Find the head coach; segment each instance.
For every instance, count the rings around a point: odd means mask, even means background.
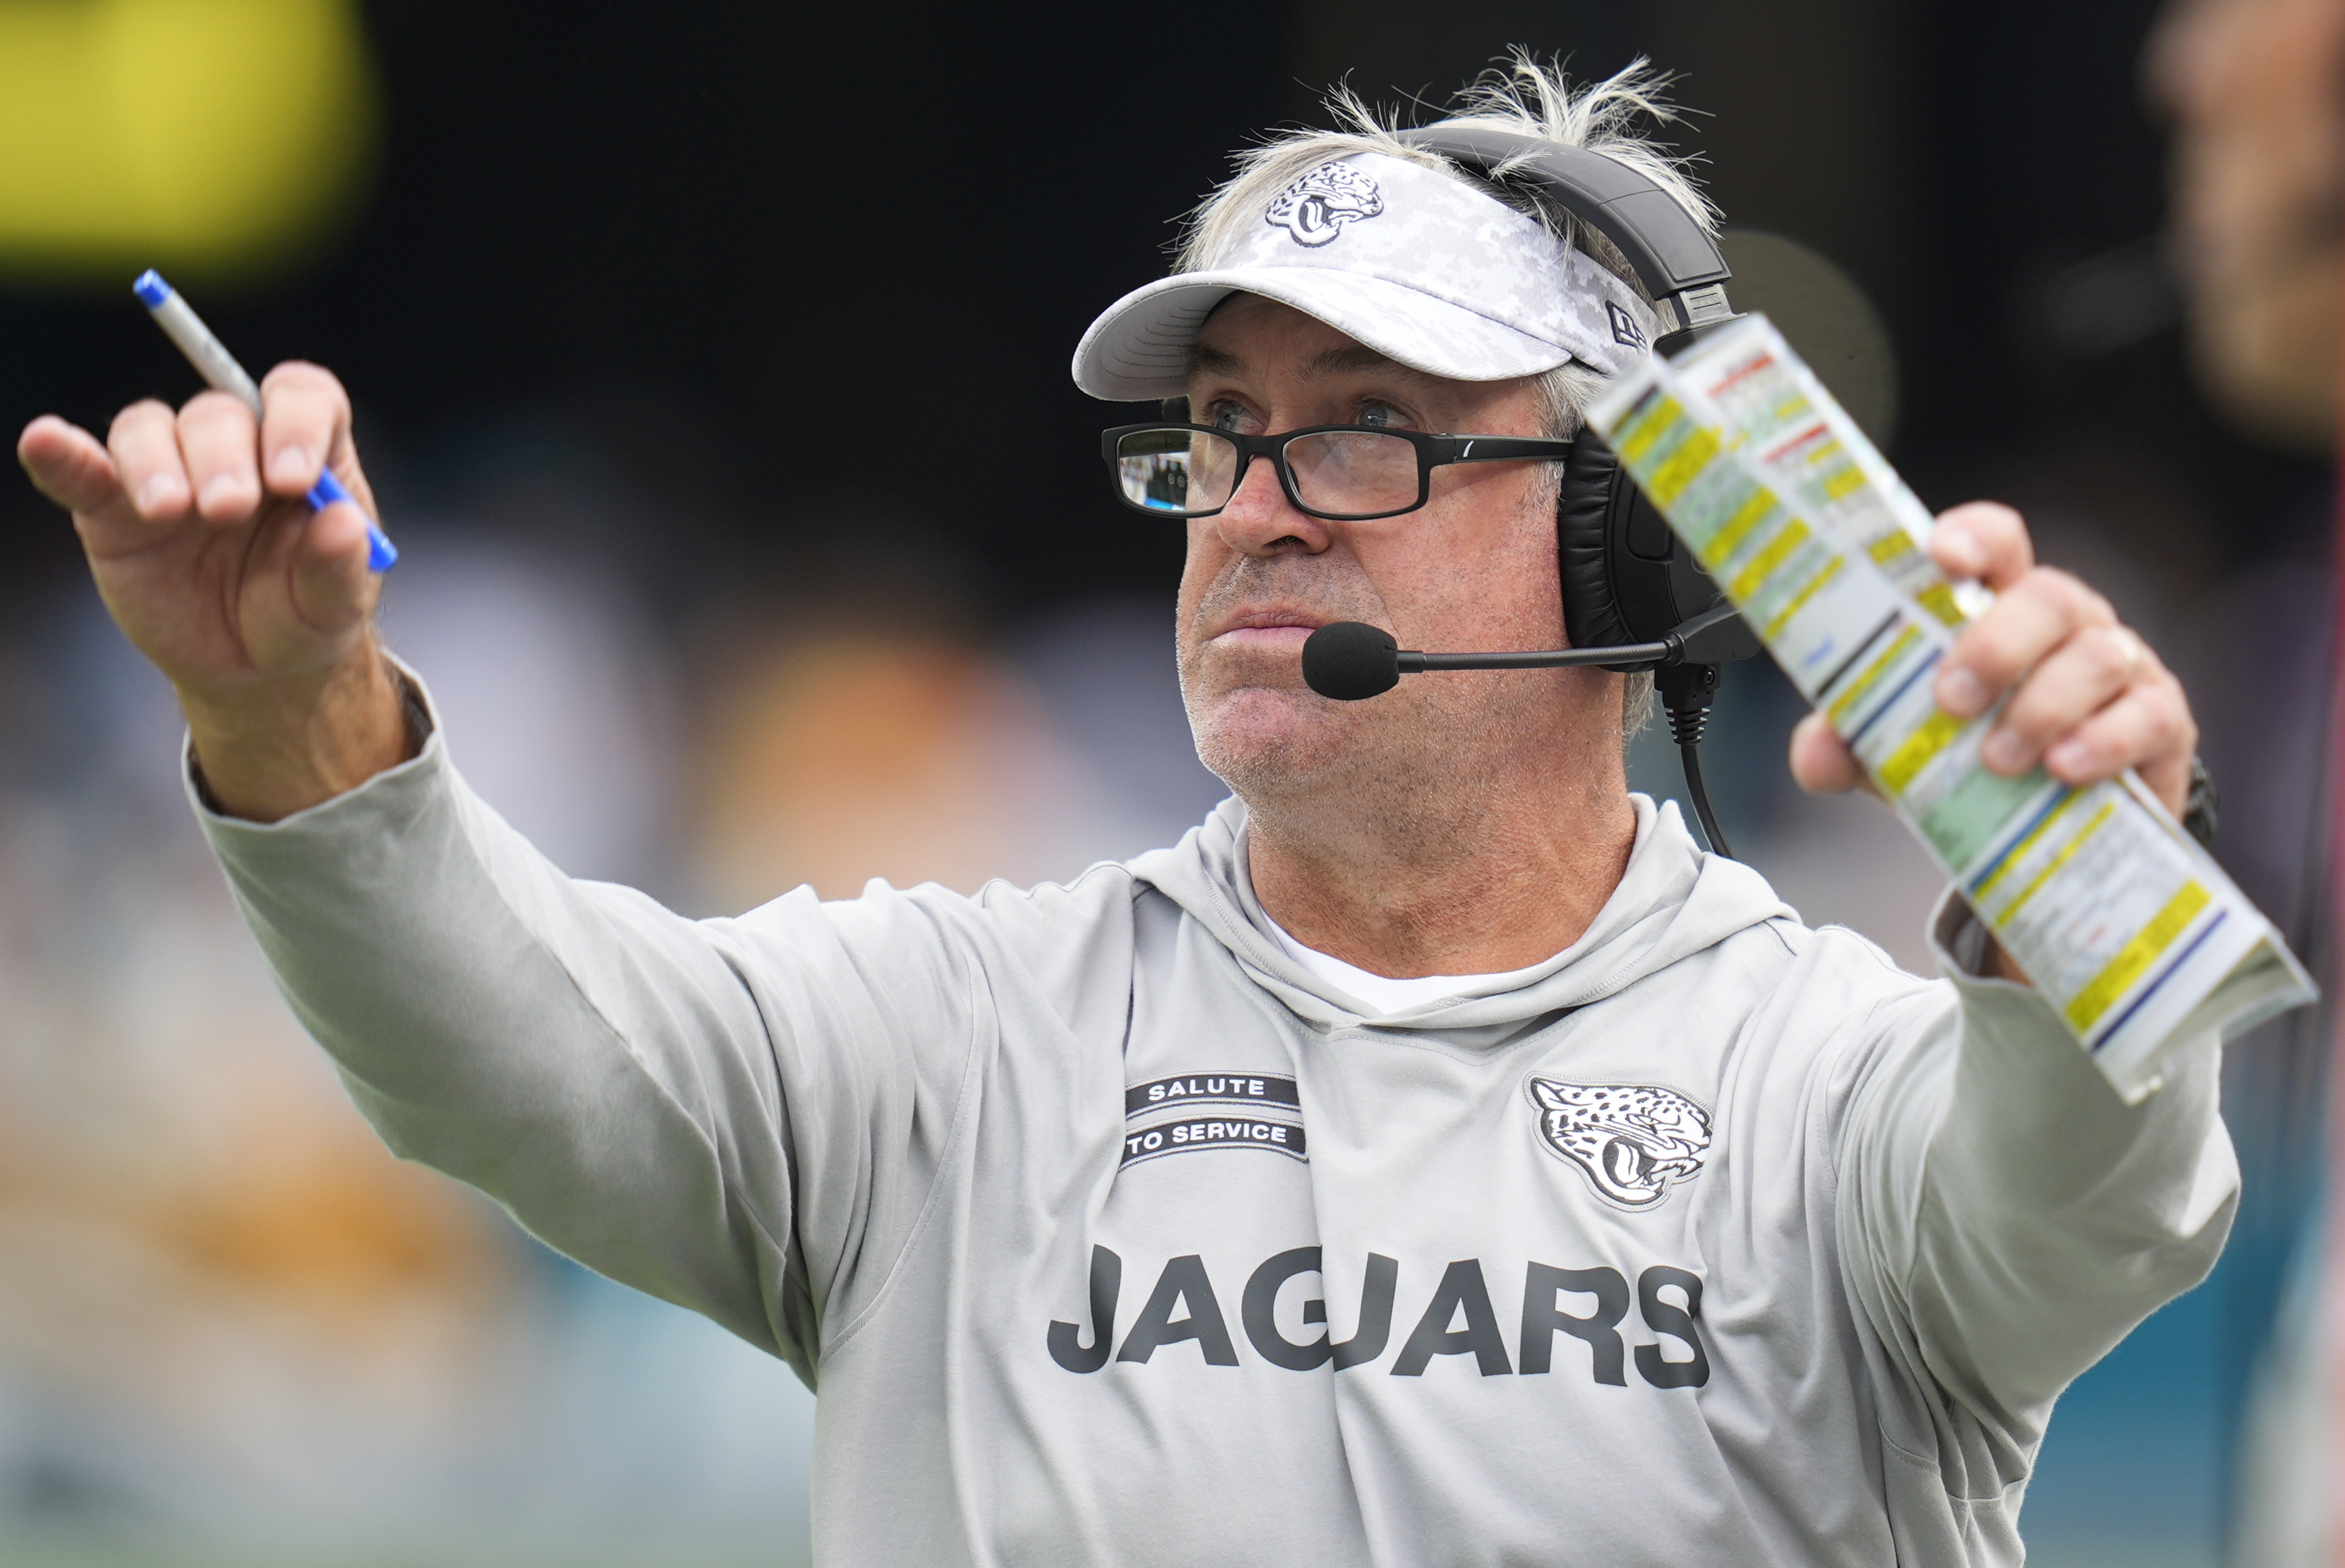
[[[1177,660],[1200,754],[1235,794],[1177,845],[1032,890],[870,889],[828,905],[803,887],[739,918],[686,921],[629,889],[567,879],[466,789],[419,680],[380,649],[360,516],[299,501],[325,463],[371,509],[340,385],[314,366],[278,367],[259,424],[226,396],[126,409],[104,442],[50,418],[24,433],[25,467],[75,518],[106,602],[182,696],[195,804],[283,988],[390,1145],[489,1191],[553,1246],[774,1351],[819,1388],[814,1499],[817,1557],[854,1564],[2017,1563],[2019,1503],[2054,1399],[2145,1315],[2208,1269],[2229,1223],[2238,1170],[2216,1108],[2216,1042],[2192,1045],[2159,1095],[2126,1108],[1951,895],[1933,926],[1945,978],[1908,977],[1851,932],[1806,929],[1751,868],[1701,852],[1675,814],[1626,790],[1621,738],[1644,693],[1599,669],[1454,674],[1349,705],[1308,692],[1296,656],[1311,627],[1367,620],[1423,648],[1548,649],[1561,636],[1553,460],[1434,463],[1426,433],[1568,438],[1589,394],[1668,324],[1595,237],[1359,119],[1258,148],[1201,213],[1180,271],[1119,301],[1082,341],[1076,377],[1102,398],[1186,400],[1186,517]],[[2086,586],[2035,564],[2019,519],[1984,504],[1947,514],[1933,546],[1945,568],[1998,591],[1937,676],[1941,703],[1971,713],[2015,689],[1989,761],[2082,782],[2133,765],[2179,811],[2196,733],[2178,683]],[[1707,215],[1669,159],[1633,134],[1644,96],[1634,76],[1579,92],[1528,67],[1461,106],[1477,122],[1602,149]],[[1828,732],[1806,727],[1792,747],[1802,783],[1846,789],[1854,771]]]

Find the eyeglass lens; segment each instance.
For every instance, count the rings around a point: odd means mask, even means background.
[[[1365,430],[1341,430],[1298,437],[1284,445],[1285,458],[1302,503],[1312,511],[1340,515],[1365,515],[1410,508],[1416,502],[1420,482],[1416,448],[1404,438]],[[1229,502],[1241,457],[1233,441],[1211,432],[1172,429],[1138,431],[1119,439],[1116,471],[1125,497],[1136,507],[1172,516],[1214,511]]]

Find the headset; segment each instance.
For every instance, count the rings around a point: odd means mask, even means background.
[[[1585,428],[1576,435],[1558,485],[1558,542],[1562,601],[1570,649],[1538,654],[1425,653],[1399,651],[1386,633],[1355,622],[1320,629],[1304,652],[1305,681],[1324,695],[1357,700],[1389,689],[1405,672],[1594,664],[1620,673],[1653,670],[1701,827],[1715,852],[1731,854],[1715,823],[1700,773],[1698,750],[1723,663],[1757,654],[1760,643],[1600,437]],[[1614,244],[1652,300],[1673,312],[1678,325],[1651,345],[1655,353],[1672,355],[1737,318],[1725,295],[1731,271],[1712,238],[1670,196],[1636,168],[1601,153],[1496,128],[1448,126],[1399,132],[1403,143],[1452,160],[1502,192],[1543,196]]]
[[[1698,222],[1644,174],[1602,153],[1492,129],[1454,127],[1400,132],[1405,144],[1450,158],[1500,188],[1545,196],[1613,243],[1652,299],[1674,311],[1680,325],[1653,344],[1653,352],[1670,356],[1735,318],[1724,288],[1732,275],[1716,244]],[[1558,550],[1567,630],[1575,647],[1653,642],[1719,602],[1723,596],[1594,431],[1582,430],[1564,467],[1558,501]],[[1650,668],[1647,660],[1608,668]]]

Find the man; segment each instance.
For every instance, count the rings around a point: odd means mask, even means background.
[[[2345,0],[2171,0],[2143,58],[2150,98],[2172,121],[2169,238],[2186,288],[2190,348],[2203,387],[2221,411],[2251,440],[2329,460],[2337,453],[2341,307],[2345,291]],[[2336,1441],[2345,1410],[2345,1239],[2334,1154],[2327,1205],[2308,1203],[2287,1164],[2263,1189],[2266,1209],[2307,1209],[2287,1295],[2262,1354],[2243,1424],[2229,1561],[2281,1568],[2336,1563],[2345,1542],[2345,1452]],[[2336,626],[2333,534],[2330,548],[2271,561],[2236,595],[2251,606],[2259,697],[2252,721],[2223,738],[2253,835],[2247,847],[2288,885],[2311,923],[2304,943],[2317,962],[2336,963],[2335,865],[2338,845],[2334,711]],[[2338,1125],[2334,1003],[2319,1017],[2299,1016],[2259,1051],[2259,1094],[2242,1095],[2250,1121],[2283,1156],[2304,1145],[2302,1085],[2329,1076],[2332,1150]],[[2287,519],[2238,518],[2225,521],[2274,531]],[[2306,851],[2326,841],[2330,860]]]
[[[1599,672],[1465,674],[1338,706],[1301,685],[1295,652],[1313,625],[1362,618],[1427,648],[1550,647],[1561,633],[1549,464],[1437,467],[1420,508],[1350,522],[1343,445],[1392,430],[1557,434],[1628,350],[1591,324],[1650,306],[1558,232],[1363,124],[1264,148],[1202,217],[1192,273],[1129,296],[1092,328],[1077,369],[1093,390],[1151,395],[1168,359],[1198,422],[1237,435],[1347,428],[1252,463],[1226,496],[1195,495],[1177,618],[1181,677],[1201,753],[1237,794],[1178,846],[1033,891],[888,890],[827,905],[803,889],[736,920],[685,922],[628,890],[569,882],[463,789],[421,690],[374,643],[360,517],[297,505],[325,462],[370,506],[339,386],[314,367],[279,366],[259,428],[226,399],[126,410],[107,443],[45,419],[19,449],[39,485],[74,511],[107,603],[181,692],[203,818],[285,989],[391,1144],[492,1191],[556,1247],[771,1347],[822,1387],[815,1478],[817,1555],[869,1563],[2017,1563],[2017,1505],[2051,1402],[2068,1380],[2212,1262],[2230,1215],[2237,1169],[2215,1110],[2216,1046],[2194,1041],[2148,1102],[2124,1108],[2032,991],[1975,971],[2000,962],[1957,902],[1937,922],[1951,981],[1913,980],[1850,933],[1806,930],[1751,869],[1700,854],[1679,822],[1624,788],[1624,680]],[[2001,592],[1937,677],[1945,706],[1975,713],[2016,686],[1990,756],[2081,782],[2134,765],[2179,810],[2195,731],[2177,684],[2089,589],[2034,565],[2017,517],[1979,506],[1948,515],[1933,546],[1948,569]],[[1475,112],[1638,161],[1693,202],[1680,177],[1624,126],[1646,98],[1635,75],[1578,95],[1531,69]],[[1794,772],[1815,788],[1853,784],[1848,754],[1813,724],[1794,738]]]

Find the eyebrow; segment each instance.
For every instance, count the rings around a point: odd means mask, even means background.
[[[1303,368],[1307,377],[1316,378],[1349,372],[1376,371],[1396,371],[1405,375],[1422,375],[1407,369],[1379,351],[1362,344],[1355,343],[1326,350],[1312,358]]]
[[[1188,350],[1186,370],[1192,376],[1201,372],[1229,374],[1239,370],[1241,362],[1235,356],[1200,342],[1193,342]]]

